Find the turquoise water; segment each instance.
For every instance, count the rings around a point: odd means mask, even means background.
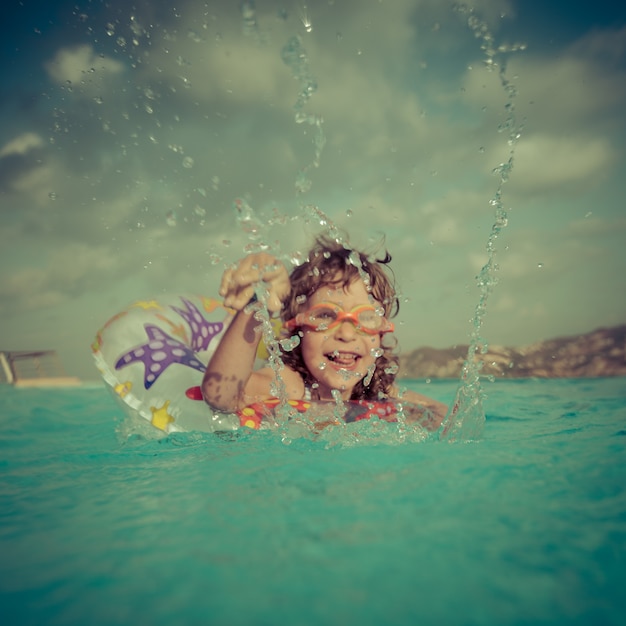
[[[270,432],[248,432],[239,437],[187,433],[160,439],[128,423],[107,391],[98,387],[69,390],[22,390],[0,387],[2,406],[0,445],[0,617],[1,625],[235,624],[623,624],[626,607],[626,386],[624,378],[591,380],[507,381],[486,384],[486,425],[482,439],[472,443],[427,442],[392,445],[376,443],[347,448],[300,440],[287,446]],[[408,385],[448,402],[454,397],[455,382]]]

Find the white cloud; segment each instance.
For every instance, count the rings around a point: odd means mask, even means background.
[[[558,55],[551,56],[534,54],[532,49],[511,55],[507,69],[508,78],[518,91],[514,102],[519,123],[525,120],[530,132],[568,132],[573,126],[582,124],[603,127],[609,122],[620,124],[622,117],[622,111],[626,103],[626,73],[621,65],[608,63],[601,57],[581,54],[581,41]],[[490,72],[476,64],[472,64],[473,69],[467,71],[463,79],[464,99],[473,104],[477,111],[486,106],[490,116],[503,117],[503,108],[507,100],[497,71]],[[601,114],[605,119],[597,119]]]
[[[522,190],[527,194],[539,191],[556,190],[562,192],[569,185],[574,193],[580,184],[597,183],[602,177],[603,172],[614,164],[618,155],[606,137],[580,134],[566,136],[562,135],[532,134],[522,139],[517,146],[515,154],[513,184],[516,190]]]
[[[22,199],[31,204],[40,207],[47,205],[55,198],[59,185],[63,186],[62,178],[58,176],[59,173],[53,164],[37,165],[29,169],[25,169],[17,174],[14,180],[10,182],[10,186],[14,192],[22,197]]]
[[[77,297],[115,300],[120,289],[213,292],[223,266],[241,256],[250,242],[238,226],[231,202],[244,193],[266,220],[275,209],[285,216],[286,226],[271,226],[262,237],[286,254],[305,251],[320,221],[304,219],[303,205],[316,204],[338,225],[346,228],[355,244],[367,247],[385,233],[398,280],[412,300],[405,307],[412,322],[403,328],[408,349],[427,336],[444,346],[454,341],[450,329],[465,324],[462,311],[475,307],[473,277],[481,269],[494,210],[489,204],[499,181],[490,171],[508,155],[507,134],[495,132],[505,113],[505,95],[497,73],[482,70],[480,44],[450,1],[418,0],[307,3],[313,31],[306,34],[299,4],[288,4],[285,18],[283,2],[269,0],[257,3],[258,35],[243,36],[240,4],[184,2],[156,17],[145,3],[135,10],[112,3],[108,8],[116,33],[106,36],[108,18],[93,24],[93,45],[62,46],[45,65],[50,81],[37,87],[47,96],[36,111],[24,108],[20,127],[7,117],[0,154],[10,166],[1,171],[3,209],[0,233],[14,269],[0,277],[0,294],[14,309],[61,305]],[[615,241],[623,230],[621,190],[616,172],[622,147],[626,83],[623,68],[623,30],[591,33],[569,47],[512,54],[507,73],[517,87],[518,120],[527,117],[510,182],[503,188],[504,205],[514,207],[509,227],[497,241],[501,280],[489,312],[511,320],[504,332],[536,335],[536,328],[517,314],[541,296],[550,299],[556,325],[569,311],[554,294],[555,280],[609,264],[598,242],[607,234]],[[327,141],[319,167],[306,170],[314,184],[309,194],[295,196],[294,179],[314,159],[313,127],[294,121],[294,105],[302,84],[280,57],[283,45],[297,33],[308,56],[300,67],[319,83],[304,112],[322,117]],[[517,37],[511,2],[479,0],[474,10],[498,38],[501,25]],[[24,239],[41,256],[26,258]],[[168,211],[177,212],[176,226],[167,226]]]
[[[0,276],[0,312],[16,310],[21,311],[35,310],[60,304],[65,298],[65,294],[53,288],[47,280],[48,272],[44,267],[23,267]]]
[[[58,248],[52,248],[43,253],[46,262],[35,265],[6,269],[0,276],[0,310],[34,310],[56,305],[65,300],[69,294],[79,293],[83,288],[94,288],[99,278],[119,271],[121,259],[113,255],[107,247],[93,247],[77,242]]]
[[[568,225],[567,230],[571,235],[587,237],[592,236],[604,237],[608,235],[614,235],[622,233],[626,233],[626,217],[620,217],[611,219],[595,216],[590,212],[588,215],[581,219],[572,220]]]
[[[57,51],[53,59],[44,63],[44,67],[52,80],[60,85],[69,86],[73,89],[76,88],[78,93],[85,92],[90,92],[101,89],[105,79],[109,76],[121,73],[124,68],[123,64],[112,58],[96,54],[92,46],[86,44],[68,48],[63,48]]]
[[[607,62],[618,63],[626,57],[626,25],[620,28],[614,29],[595,29],[588,33],[572,44],[570,51],[580,57],[591,57],[596,59],[601,62]]]
[[[41,147],[45,145],[45,143],[41,136],[34,132],[26,132],[6,143],[0,150],[0,158],[12,155],[24,155],[33,150]]]
[[[430,240],[436,243],[454,243],[461,239],[460,229],[460,225],[457,219],[451,216],[441,216],[432,226],[428,234]]]

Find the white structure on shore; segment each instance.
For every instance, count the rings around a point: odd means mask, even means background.
[[[82,384],[78,378],[66,375],[57,353],[51,349],[42,351],[0,351],[0,383],[5,383],[20,387],[76,386]]]

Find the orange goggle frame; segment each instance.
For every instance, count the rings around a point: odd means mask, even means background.
[[[335,303],[323,302],[313,306],[305,312],[300,313],[293,318],[285,322],[285,326],[289,331],[299,327],[309,328],[317,332],[321,332],[335,328],[345,321],[353,322],[357,331],[372,335],[394,331],[394,324],[381,315],[378,309],[371,305],[360,305],[347,312]]]

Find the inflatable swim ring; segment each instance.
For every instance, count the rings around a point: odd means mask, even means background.
[[[111,318],[98,332],[92,346],[95,362],[106,384],[126,412],[139,416],[166,433],[181,431],[198,431],[235,430],[242,426],[257,429],[261,427],[264,417],[270,414],[279,404],[279,399],[272,399],[246,407],[237,414],[213,414],[202,398],[200,386],[207,363],[236,312],[226,308],[215,298],[193,295],[180,295],[151,300],[138,301]],[[351,422],[375,416],[386,421],[395,421],[396,406],[393,402],[389,403],[349,402],[344,421]],[[295,412],[305,413],[313,403],[290,399],[286,404]],[[257,356],[262,360],[267,358],[267,352],[262,343]]]
[[[397,421],[398,408],[394,402],[383,402],[363,400],[345,402],[345,413],[340,417],[343,422],[348,423],[375,418],[385,421],[392,422]],[[245,407],[238,412],[241,425],[256,429],[261,428],[262,424],[280,405],[280,400],[276,398],[271,398],[265,401],[252,404]],[[288,400],[286,404],[292,416],[296,413],[306,413],[313,407],[316,417],[322,417],[329,423],[340,418],[336,416],[337,410],[336,402],[325,401]]]
[[[227,309],[215,298],[192,295],[184,295],[136,302],[110,319],[97,333],[92,349],[96,364],[104,380],[126,412],[139,415],[164,432],[199,430],[204,431],[231,430],[239,427],[239,418],[221,414],[214,417],[200,395],[200,385],[207,362],[234,315],[234,311]]]

